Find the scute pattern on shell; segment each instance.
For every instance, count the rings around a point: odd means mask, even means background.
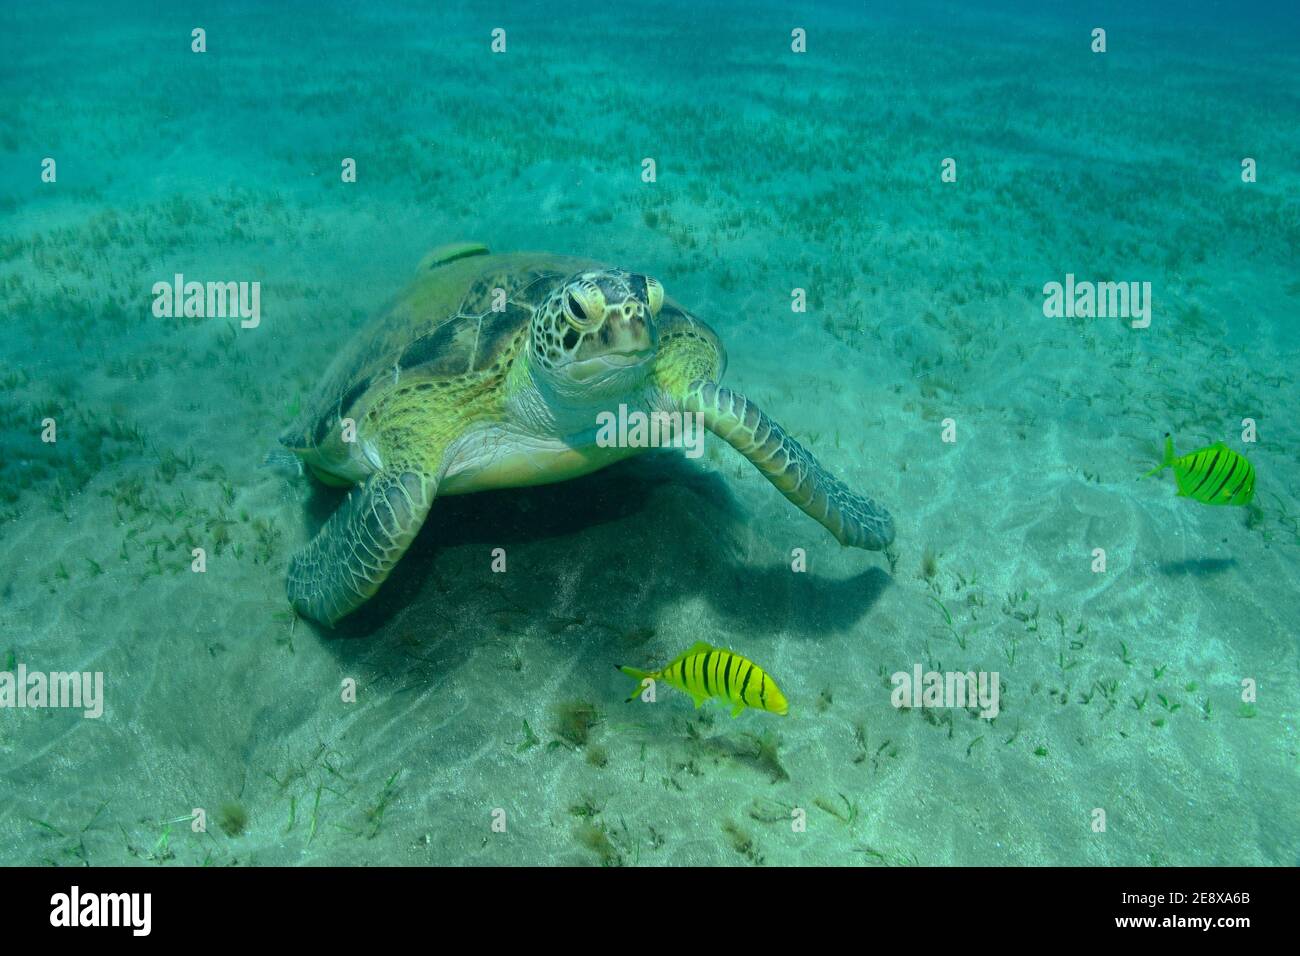
[[[559,281],[565,278],[562,274],[543,269],[530,269],[520,273],[501,270],[481,277],[472,284],[461,305],[460,314],[466,316],[481,316],[491,311],[496,289],[505,290],[507,300],[530,309],[539,305]]]
[[[495,367],[528,325],[534,311],[558,284],[574,272],[595,265],[589,261],[539,254],[468,257],[432,268],[411,287],[394,299],[362,334],[349,354],[335,363],[314,402],[281,437],[281,442],[292,449],[310,448],[322,444],[343,418],[354,417],[359,402],[369,403],[375,392],[412,374],[434,380],[460,377]],[[499,288],[505,292],[505,308],[499,311],[491,310]]]

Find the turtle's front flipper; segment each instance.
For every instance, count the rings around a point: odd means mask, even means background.
[[[691,383],[682,402],[685,411],[702,413],[705,426],[741,453],[790,501],[825,527],[843,545],[871,550],[883,550],[894,540],[894,520],[881,505],[854,492],[822,466],[813,455],[743,395],[703,379]]]
[[[411,543],[427,515],[437,490],[437,478],[410,470],[374,473],[328,520],[313,540],[291,559],[286,590],[292,606],[301,614],[331,627],[373,595]]]

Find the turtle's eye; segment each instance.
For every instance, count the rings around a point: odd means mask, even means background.
[[[652,315],[657,316],[662,306],[664,297],[664,291],[663,287],[659,281],[650,277],[646,277],[646,284],[648,304]]]
[[[566,302],[569,314],[580,323],[585,324],[588,320],[587,316],[576,296],[570,294]]]
[[[563,307],[565,317],[569,325],[579,332],[589,331],[599,324],[604,314],[603,297],[596,288],[573,287],[564,294]]]

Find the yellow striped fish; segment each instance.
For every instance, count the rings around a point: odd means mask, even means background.
[[[1188,497],[1205,504],[1239,506],[1249,504],[1253,497],[1256,471],[1246,458],[1220,442],[1176,458],[1171,436],[1166,433],[1164,459],[1161,465],[1142,477],[1149,477],[1167,468],[1173,467],[1179,497]]]
[[[627,700],[633,700],[640,694],[646,680],[662,681],[691,695],[698,709],[706,700],[715,698],[732,705],[731,716],[736,717],[747,707],[768,711],[780,715],[786,715],[788,708],[786,699],[773,680],[759,667],[739,654],[698,642],[659,671],[649,672],[621,665],[619,670],[637,680],[638,684]]]

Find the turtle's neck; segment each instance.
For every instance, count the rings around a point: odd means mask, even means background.
[[[564,439],[591,434],[597,426],[597,416],[602,412],[617,413],[621,404],[631,410],[646,410],[650,407],[647,399],[650,368],[648,364],[621,371],[614,380],[598,383],[574,383],[533,367],[512,368],[507,384],[507,417],[515,426],[536,435]]]

